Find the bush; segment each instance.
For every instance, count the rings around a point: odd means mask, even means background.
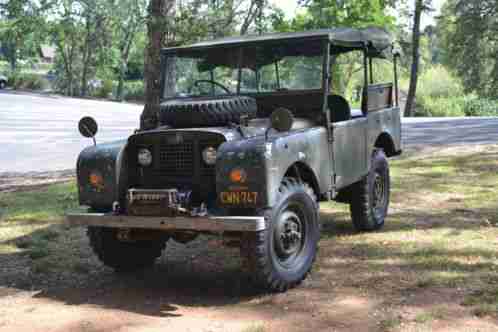
[[[415,114],[416,116],[437,117],[458,117],[465,116],[464,108],[465,102],[468,97],[462,96],[464,97],[426,97],[417,99],[417,108]]]
[[[97,89],[97,94],[96,92],[97,97],[104,98],[108,98],[111,94],[112,96],[113,86],[113,81],[111,80],[105,80],[101,83],[103,84]]]
[[[461,82],[450,74],[445,67],[438,65],[430,68],[423,73],[419,79],[416,98],[417,108],[415,114],[417,116],[442,117],[454,117],[465,116],[464,108],[466,101],[472,97],[463,95],[463,88]]]
[[[129,81],[124,83],[124,100],[143,101],[144,99],[144,85],[143,81]]]
[[[41,75],[37,74],[32,74],[14,73],[9,76],[9,80],[8,85],[15,89],[43,90],[49,89],[50,84],[46,78]]]
[[[498,116],[498,101],[494,101],[489,99],[483,98],[472,98],[465,101],[464,106],[464,112],[466,116]]]
[[[461,83],[457,78],[453,77],[445,67],[438,65],[430,68],[421,75],[419,79],[417,93],[417,98],[425,98],[429,97],[434,98],[444,98],[457,97],[463,95],[463,87]]]

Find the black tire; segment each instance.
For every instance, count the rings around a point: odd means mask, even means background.
[[[0,82],[0,90],[4,89],[6,86],[6,82],[2,80]]]
[[[263,231],[244,234],[241,248],[241,252],[249,270],[250,276],[257,285],[271,291],[281,292],[298,285],[304,280],[311,269],[317,253],[317,246],[320,234],[319,228],[318,205],[313,190],[306,184],[291,178],[284,178],[279,191],[279,201],[272,210],[266,213],[268,220],[268,228]]]
[[[102,227],[88,227],[87,233],[92,249],[102,263],[107,266],[112,268],[117,272],[129,272],[146,268],[152,266],[157,258],[161,256],[161,253],[165,246],[165,241],[154,240],[148,241],[122,242],[117,237],[117,229]]]
[[[390,180],[388,160],[382,150],[376,148],[372,156],[370,171],[366,177],[352,186],[352,191],[350,207],[351,215],[353,224],[356,230],[361,231],[370,231],[377,230],[383,227],[388,210],[390,194]]]
[[[230,123],[239,124],[241,116],[248,116],[250,119],[256,117],[257,107],[255,99],[243,96],[228,96],[224,97],[213,97],[191,98],[170,100],[161,104],[160,109],[160,121],[161,125],[167,125],[176,128],[204,127],[215,126],[225,126]]]

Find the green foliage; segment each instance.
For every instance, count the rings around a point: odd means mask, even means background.
[[[40,259],[46,257],[50,255],[50,251],[48,247],[50,242],[52,242],[60,236],[59,232],[53,229],[47,228],[48,229],[43,229],[30,235],[18,238],[15,243],[16,247],[20,249],[26,249],[29,257],[34,260]]]
[[[442,14],[438,20],[437,31],[442,50],[442,61],[455,71],[462,80],[466,92],[474,92],[481,96],[498,98],[498,43],[496,43],[496,32],[498,28],[498,0],[469,1],[465,0],[448,0],[443,7]]]
[[[100,98],[107,98],[112,95],[113,89],[113,81],[111,80],[104,80],[102,83],[102,84],[97,90],[96,96]]]
[[[416,100],[417,103],[416,116],[444,117],[457,117],[465,115],[464,108],[466,101],[472,97],[463,95],[463,88],[459,80],[452,75],[444,66],[437,65],[429,68],[420,75],[418,84]]]
[[[498,116],[498,101],[484,98],[470,98],[465,101],[464,106],[464,112],[466,116]]]
[[[421,98],[417,97],[417,108],[414,116],[433,117],[460,117],[465,115],[464,110],[464,106],[466,101],[468,97],[435,97],[425,96]]]
[[[15,72],[8,76],[9,81],[8,85],[15,89],[43,90],[49,89],[50,84],[42,75],[29,73],[23,73]]]
[[[420,75],[416,98],[417,105],[416,116],[447,117],[472,116],[498,116],[498,102],[494,100],[485,98],[472,94],[465,94],[463,86],[459,79],[452,75],[444,66],[437,65],[430,68]]]
[[[0,40],[1,50],[10,64],[12,72],[17,69],[17,61],[21,58],[32,57],[36,55],[37,49],[46,38],[46,31],[47,23],[43,14],[49,4],[45,1],[17,0],[0,1]]]
[[[386,9],[388,5],[387,1],[374,0],[338,1],[332,0],[313,0],[308,2],[307,6],[309,15],[308,19],[304,19],[304,24],[303,28],[325,28],[345,26],[348,27],[362,27],[375,26],[388,27],[394,24],[395,18],[388,13]]]
[[[67,210],[76,208],[78,205],[76,193],[77,189],[74,182],[52,185],[43,189],[39,190],[11,193],[0,193],[0,221],[33,220],[49,220],[60,219]]]
[[[313,0],[305,2],[301,0],[306,10],[299,13],[290,20],[286,20],[282,10],[275,9],[268,19],[272,22],[273,30],[280,32],[287,32],[336,27],[358,27],[379,26],[389,29],[394,27],[395,17],[389,14],[387,8],[391,5],[388,1],[378,0],[334,1],[336,0]]]
[[[144,99],[144,86],[143,81],[131,81],[129,82],[125,82],[124,91],[124,96],[125,100],[134,101],[143,101]]]
[[[419,79],[419,84],[417,90],[417,97],[445,98],[461,96],[463,93],[463,88],[459,80],[452,75],[444,66],[436,65],[423,72]]]

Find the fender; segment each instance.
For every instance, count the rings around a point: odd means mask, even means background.
[[[77,176],[79,199],[80,205],[86,205],[98,210],[111,210],[113,202],[120,201],[127,176],[126,175],[126,156],[125,151],[127,144],[127,140],[121,140],[119,141],[111,142],[85,148],[79,155],[77,163]],[[102,185],[96,187],[91,184],[89,179],[91,174],[96,174],[102,177],[103,181]]]
[[[258,207],[271,207],[276,204],[279,186],[289,168],[297,162],[303,163],[312,170],[317,177],[320,193],[326,192],[331,184],[331,168],[330,164],[326,129],[322,127],[315,127],[279,134],[272,134],[266,141],[264,136],[238,141],[224,143],[220,148],[217,163],[217,179],[217,187],[218,197],[225,191],[238,188],[230,181],[230,172],[235,168],[243,168],[247,174],[247,180],[244,185],[245,189],[257,191],[259,196]]]

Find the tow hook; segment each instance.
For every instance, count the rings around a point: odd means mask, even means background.
[[[117,233],[117,237],[119,241],[127,242],[131,241],[131,235],[130,237],[131,230],[129,229],[125,229],[119,229]]]
[[[119,215],[121,211],[120,205],[118,201],[114,201],[112,207],[112,211],[114,215]]]
[[[200,207],[193,208],[190,212],[190,215],[193,217],[204,217],[208,215],[208,213],[207,208],[205,203],[202,203]]]

